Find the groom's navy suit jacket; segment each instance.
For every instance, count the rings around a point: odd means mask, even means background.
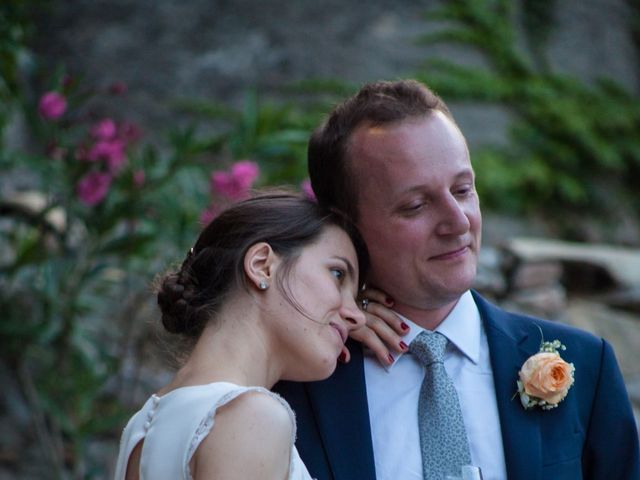
[[[605,341],[585,332],[561,324],[508,313],[492,305],[474,292],[474,298],[479,309],[488,340],[508,476],[509,480],[558,480],[581,479],[640,480],[640,462],[637,432],[628,396],[611,346]],[[333,376],[322,382],[300,383],[282,382],[275,387],[289,402],[297,415],[298,430],[297,447],[312,476],[320,480],[375,480],[375,469],[365,384],[362,348],[358,343],[349,343],[352,359],[349,364],[339,366]],[[541,340],[539,326],[547,341],[559,339],[566,347],[561,356],[575,366],[575,382],[566,398],[554,409],[546,411],[538,409],[525,410],[515,394],[518,371],[528,357],[538,352]],[[398,436],[403,434],[399,425]]]

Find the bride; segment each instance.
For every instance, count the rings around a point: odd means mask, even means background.
[[[296,430],[293,412],[287,403],[269,389],[279,380],[307,381],[324,379],[334,371],[337,359],[348,361],[349,353],[344,344],[350,332],[362,326],[365,320],[355,301],[362,272],[367,266],[367,253],[354,228],[339,215],[323,210],[314,202],[287,193],[271,193],[235,204],[210,223],[201,234],[179,269],[160,278],[158,296],[164,329],[192,343],[187,358],[170,383],[152,396],[130,420],[123,433],[116,470],[116,479],[309,479],[309,475],[294,446]]]

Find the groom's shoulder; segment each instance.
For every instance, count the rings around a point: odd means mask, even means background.
[[[499,328],[513,331],[530,332],[536,332],[541,331],[546,340],[559,340],[568,347],[569,344],[583,348],[589,348],[601,349],[603,345],[603,339],[587,331],[557,320],[549,320],[522,313],[513,312],[498,306],[474,292],[474,298],[483,318],[488,319],[490,324],[494,324]]]

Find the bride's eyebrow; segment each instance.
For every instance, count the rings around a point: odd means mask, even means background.
[[[355,274],[355,269],[351,262],[346,258],[341,256],[334,256],[334,258],[339,260],[346,264],[348,274],[353,277]]]
[[[333,257],[345,263],[347,268],[347,272],[350,277],[354,280],[354,284],[356,285],[356,289],[354,293],[354,297],[357,297],[357,288],[358,284],[357,279],[357,274],[358,274],[355,269],[351,262],[346,258],[341,256],[337,256]]]

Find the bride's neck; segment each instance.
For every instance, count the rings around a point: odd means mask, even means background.
[[[206,326],[184,366],[177,373],[176,380],[182,383],[201,384],[223,381],[249,386],[261,386],[269,388],[280,379],[282,370],[270,344],[268,336],[260,320],[261,310],[249,299],[244,301],[237,301],[227,305],[220,311],[219,315]]]

